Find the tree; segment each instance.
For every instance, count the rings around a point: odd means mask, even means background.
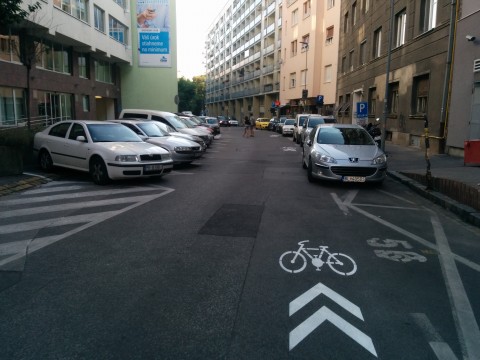
[[[29,14],[35,12],[41,8],[40,2],[36,2],[32,5],[27,5],[28,11],[21,8],[22,0],[0,0],[0,12],[2,15],[0,18],[0,29],[8,29],[12,25],[17,24],[21,22],[29,16]]]
[[[198,115],[202,114],[204,109],[205,89],[205,76],[198,76],[193,78],[193,80],[186,79],[182,76],[178,81],[178,89],[180,101],[178,106],[180,112],[185,111],[191,111],[195,114]]]

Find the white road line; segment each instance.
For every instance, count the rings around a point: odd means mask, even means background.
[[[162,187],[163,192],[152,196],[146,200],[137,202],[129,206],[117,211],[112,211],[108,213],[103,213],[103,216],[96,218],[92,221],[62,234],[41,238],[26,240],[29,244],[27,248],[28,253],[32,253],[63,239],[82,231],[110,218],[118,215],[151,201],[168,194],[175,189],[165,188]],[[4,266],[25,256],[25,252],[22,252],[1,260],[0,263],[0,267]]]
[[[438,251],[437,246],[422,238],[383,219],[375,215],[369,213],[351,204],[347,206],[357,212],[385,226],[390,228],[425,246],[432,249]],[[454,259],[459,262],[465,265],[478,272],[480,272],[480,265],[458,255],[453,254]]]
[[[49,195],[40,197],[28,198],[23,198],[8,200],[0,200],[0,205],[4,206],[9,205],[15,205],[30,204],[44,202],[49,202],[59,200],[70,200],[92,196],[105,196],[128,193],[151,191],[157,189],[162,190],[162,187],[133,187],[131,188],[113,189],[93,191],[71,193],[58,195]]]
[[[450,347],[442,338],[430,321],[426,314],[420,313],[413,313],[409,315],[411,315],[414,320],[423,332],[430,346],[439,360],[458,360]]]
[[[354,203],[353,205],[365,207],[369,207],[382,208],[390,209],[409,210],[413,210],[415,211],[424,210],[422,209],[410,207],[390,206],[383,205],[365,204],[357,203]]]
[[[431,219],[438,248],[440,264],[442,268],[452,307],[453,317],[455,321],[460,342],[465,358],[470,359],[480,359],[480,331],[472,308],[459,273],[446,236],[437,214],[432,212]]]
[[[11,210],[0,213],[0,219],[38,214],[43,214],[51,212],[61,211],[65,212],[71,210],[104,206],[111,205],[123,204],[128,203],[135,203],[139,201],[143,201],[151,197],[151,195],[146,195],[142,196],[137,196],[118,198],[94,201],[78,202],[66,204],[50,205],[38,207],[21,209],[15,210]]]
[[[408,200],[403,197],[390,193],[384,190],[377,190],[380,192],[385,194],[389,196],[405,202],[407,203],[414,204],[416,204],[412,201]]]

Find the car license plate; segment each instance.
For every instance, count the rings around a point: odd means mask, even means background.
[[[146,172],[161,171],[163,169],[163,165],[159,164],[153,164],[151,165],[145,165],[144,168],[144,172]]]
[[[365,177],[353,176],[344,176],[342,179],[343,182],[365,182],[366,178]]]

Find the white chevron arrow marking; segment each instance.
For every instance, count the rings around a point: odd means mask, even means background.
[[[377,357],[377,354],[371,338],[333,312],[327,307],[323,306],[289,333],[289,351],[294,348],[319,326],[326,321],[328,321],[350,337],[372,354]],[[361,313],[360,308],[345,298],[321,283],[319,283],[297,298],[290,303],[290,317],[315,298],[323,294],[363,321],[363,317]]]

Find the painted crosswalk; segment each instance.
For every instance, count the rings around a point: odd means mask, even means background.
[[[25,256],[111,218],[166,195],[175,190],[173,189],[151,184],[140,186],[116,186],[101,188],[90,183],[62,182],[48,183],[35,189],[0,199],[0,270],[15,270],[19,271],[23,269]]]

